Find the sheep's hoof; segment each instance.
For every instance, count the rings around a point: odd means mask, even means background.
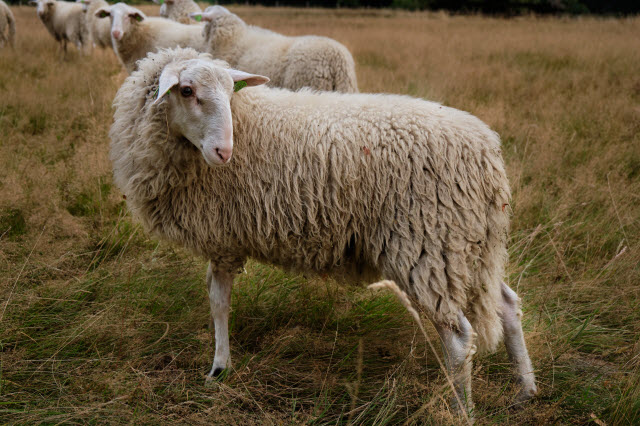
[[[229,370],[221,367],[216,367],[206,376],[205,386],[212,387],[216,386],[220,382],[222,381],[228,376]]]
[[[514,408],[522,408],[525,403],[529,401],[537,394],[537,390],[535,386],[533,387],[525,388],[521,388],[517,394],[514,400]]]

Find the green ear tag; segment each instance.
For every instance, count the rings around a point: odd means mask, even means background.
[[[237,92],[243,88],[247,86],[247,82],[243,80],[239,81],[234,84],[234,92]]]
[[[202,15],[195,15],[193,18],[196,20],[194,21],[200,22],[202,19]]]
[[[164,2],[164,0],[159,0],[159,4],[162,5]]]
[[[138,15],[136,15],[136,19],[139,23],[140,22],[143,20],[142,16]]]

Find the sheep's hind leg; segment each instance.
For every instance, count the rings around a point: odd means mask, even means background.
[[[529,357],[524,338],[521,322],[522,313],[519,306],[519,299],[516,293],[507,285],[503,281],[502,286],[502,295],[503,299],[501,316],[504,333],[504,341],[508,355],[515,371],[517,383],[521,386],[515,400],[517,404],[522,403],[532,398],[537,392],[533,368]]]
[[[440,337],[444,348],[446,365],[457,395],[452,399],[452,405],[457,409],[465,409],[468,414],[470,419],[473,419],[473,404],[471,394],[471,383],[472,359],[475,349],[473,342],[474,332],[469,322],[462,312],[458,313],[459,325],[459,330],[454,329],[447,325],[439,324],[435,324],[436,328]],[[460,401],[464,407],[458,406]]]
[[[216,378],[220,376],[226,368],[230,367],[230,354],[228,324],[231,296],[231,290],[233,282],[233,274],[226,272],[213,272],[210,262],[207,274],[207,280],[211,312],[215,330],[215,354],[212,368],[209,374],[209,378]]]

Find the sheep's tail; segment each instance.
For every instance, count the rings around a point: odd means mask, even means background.
[[[9,27],[9,34],[8,36],[9,42],[12,48],[15,48],[15,39],[16,29],[15,20],[11,13],[7,13],[7,20]]]
[[[469,290],[469,294],[466,314],[473,328],[478,335],[477,345],[479,353],[494,351],[503,338],[503,330],[501,317],[503,300],[502,295],[502,283],[505,276],[505,266],[508,262],[507,241],[509,226],[509,205],[510,193],[505,172],[500,162],[494,165],[494,173],[487,174],[492,181],[492,187],[499,188],[495,192],[494,199],[487,207],[486,213],[487,223],[487,236],[476,274],[474,278],[476,282]]]

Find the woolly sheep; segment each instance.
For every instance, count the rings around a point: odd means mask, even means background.
[[[11,10],[4,1],[0,0],[0,48],[8,43],[12,48],[15,48],[15,19]]]
[[[139,70],[127,78],[114,99],[114,122],[110,131],[114,181],[125,195],[130,209],[152,233],[210,259],[207,280],[217,348],[209,377],[217,376],[230,365],[228,326],[230,295],[233,278],[248,257],[299,271],[336,272],[352,264],[394,280],[429,315],[442,339],[458,397],[471,410],[471,360],[476,341],[480,350],[494,350],[503,337],[521,387],[516,401],[523,402],[536,394],[535,378],[523,337],[518,296],[503,281],[509,215],[503,211],[510,196],[498,135],[471,114],[408,96],[299,91],[254,86],[234,93],[234,82],[255,86],[268,82],[268,78],[227,68],[225,63],[190,49],[174,49],[151,54],[139,63]]]
[[[112,46],[110,31],[110,22],[107,20],[99,19],[95,14],[98,9],[110,6],[105,0],[75,0],[82,4],[86,23],[93,45],[102,48],[107,48]]]
[[[160,16],[172,20],[185,24],[191,24],[195,22],[189,18],[189,14],[194,13],[200,13],[202,12],[199,6],[192,0],[153,0],[155,4],[160,4]]]
[[[124,3],[120,3],[98,9],[94,14],[99,18],[110,17],[111,25],[111,34],[114,50],[129,74],[136,70],[136,62],[146,56],[150,52],[154,52],[161,48],[180,47],[191,47],[201,51],[205,48],[201,26],[183,24],[162,18],[154,17],[147,17],[143,12]]]
[[[37,14],[52,36],[62,45],[65,55],[67,51],[67,42],[74,43],[80,52],[84,52],[84,47],[89,46],[90,35],[87,28],[83,11],[82,5],[75,2],[70,2],[54,0],[39,0],[29,2],[37,5]]]
[[[190,15],[195,19],[200,19],[206,23],[204,30],[207,46],[213,57],[226,61],[233,67],[253,73],[268,75],[271,81],[269,85],[295,90],[306,87],[318,90],[349,92],[358,92],[354,61],[349,51],[341,44],[329,38],[316,36],[289,37],[264,29],[247,25],[236,15],[221,6],[210,6],[203,13]]]

